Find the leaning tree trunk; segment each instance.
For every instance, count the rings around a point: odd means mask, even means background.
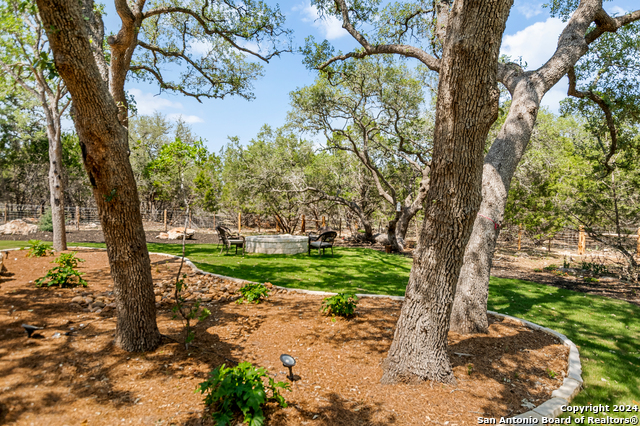
[[[117,315],[115,340],[117,345],[128,351],[145,351],[155,349],[162,340],[156,324],[156,312],[149,256],[139,206],[139,199],[133,173],[129,162],[127,131],[118,120],[118,109],[95,63],[81,14],[79,2],[71,0],[38,0],[37,4],[54,56],[56,67],[65,82],[73,101],[75,126],[79,137],[84,163],[94,194],[105,239],[114,287]]]
[[[497,87],[497,62],[501,38],[513,0],[462,0],[454,3],[447,29],[440,69],[431,178],[426,200],[425,216],[403,306],[389,354],[384,364],[383,382],[388,383],[403,380],[434,380],[447,383],[455,382],[447,352],[447,336],[452,303],[464,253],[481,200],[483,148],[491,125],[497,117],[499,93]]]
[[[511,180],[528,143],[536,120],[541,98],[528,84],[520,84],[514,95],[514,99],[505,123],[486,156],[483,172],[482,204],[474,225],[472,235],[465,251],[464,262],[458,282],[451,318],[451,330],[463,334],[488,332],[487,306],[489,282],[493,256],[502,223]]]
[[[64,183],[62,173],[62,153],[61,134],[60,117],[55,117],[50,109],[45,106],[45,113],[47,120],[47,132],[49,147],[49,172],[48,176],[49,182],[51,212],[53,231],[53,249],[57,252],[67,250],[64,203]],[[42,105],[46,105],[45,101]]]
[[[560,36],[555,54],[538,70],[525,72],[513,64],[501,65],[501,80],[511,93],[513,100],[506,121],[486,156],[483,175],[483,202],[470,241],[465,253],[464,265],[459,279],[451,321],[451,330],[463,333],[486,332],[488,325],[486,313],[489,281],[493,257],[500,229],[496,224],[502,224],[511,180],[518,164],[528,145],[542,98],[577,62],[588,51],[588,42],[592,42],[603,31],[615,31],[619,26],[600,28],[586,34],[592,22],[607,26],[610,22],[601,21],[599,17],[602,6],[602,0],[582,0]],[[640,19],[640,13],[634,12],[615,25],[622,25]]]

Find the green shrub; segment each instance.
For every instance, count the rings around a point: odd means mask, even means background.
[[[44,257],[49,255],[49,250],[48,245],[39,240],[29,240],[28,243],[30,246],[29,250],[27,254],[28,257]]]
[[[38,225],[39,230],[45,232],[53,232],[52,216],[51,209],[47,209],[43,215],[39,218]]]
[[[354,315],[357,302],[358,299],[356,295],[352,293],[340,293],[333,296],[323,299],[321,310],[321,312],[339,316],[348,317]]]
[[[581,269],[588,271],[594,274],[595,275],[599,275],[608,273],[608,268],[606,265],[597,263],[587,262],[582,262],[581,267]]]
[[[232,368],[226,368],[224,364],[213,371],[207,381],[200,383],[196,391],[206,394],[204,401],[205,405],[212,408],[212,416],[218,426],[224,426],[231,423],[235,412],[241,412],[244,417],[243,421],[251,426],[262,426],[265,419],[262,406],[270,401],[276,401],[282,408],[287,406],[284,397],[279,393],[279,389],[291,390],[288,383],[278,382],[268,375],[266,369],[254,367],[250,362],[243,362]],[[271,396],[267,397],[267,391],[271,392]],[[267,382],[266,390],[264,378]]]
[[[550,265],[544,267],[543,270],[548,271],[553,271],[559,268],[558,267],[558,266],[554,264],[550,264]]]
[[[269,291],[264,285],[260,284],[246,284],[238,290],[243,297],[236,302],[241,303],[244,301],[251,303],[259,303],[263,298],[266,299],[269,295]]]
[[[49,270],[45,276],[35,281],[35,286],[40,287],[45,284],[49,287],[56,285],[60,287],[73,287],[78,285],[87,286],[87,282],[81,278],[82,273],[78,272],[76,269],[79,262],[84,262],[84,260],[75,257],[76,252],[70,253],[61,253],[59,257],[55,259],[52,263],[56,263],[59,265]],[[74,277],[78,279],[77,283],[72,281]],[[49,281],[45,283],[48,278]]]

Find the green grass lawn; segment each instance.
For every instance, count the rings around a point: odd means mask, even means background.
[[[490,284],[489,309],[523,318],[558,331],[566,335],[579,347],[583,366],[583,377],[586,387],[574,401],[573,405],[600,404],[627,404],[640,403],[640,308],[627,302],[565,290],[531,282],[493,277]],[[374,250],[337,248],[334,257],[313,255],[247,255],[219,254],[219,247],[208,245],[186,245],[187,256],[201,269],[218,274],[289,287],[338,292],[345,291],[380,294],[403,295],[409,276],[412,260],[402,256],[385,254]],[[180,244],[148,244],[150,252],[181,254]],[[0,241],[0,249],[28,245],[24,242]],[[103,244],[77,243],[84,246],[104,247]],[[611,417],[623,417],[620,413],[608,412]],[[640,414],[632,411],[625,416]]]

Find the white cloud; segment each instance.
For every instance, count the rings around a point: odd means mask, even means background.
[[[327,40],[332,40],[340,38],[348,34],[346,30],[342,28],[342,22],[334,16],[327,16],[321,17],[316,6],[307,2],[294,7],[292,11],[298,11],[302,16],[301,20],[306,23],[311,23],[312,26],[319,29]]]
[[[607,12],[612,15],[619,16],[625,15],[627,12],[626,10],[619,6],[615,5],[616,6],[606,7]]]
[[[179,110],[183,110],[184,106],[179,102],[175,102],[151,93],[144,92],[136,88],[128,90],[129,94],[133,95],[136,101],[137,110],[139,115],[151,115],[156,112],[160,112],[166,114],[167,118],[171,120],[176,120],[181,118],[184,122],[191,124],[204,122],[203,119],[195,115],[187,115],[171,111]]]
[[[515,3],[515,8],[519,13],[523,15],[528,19],[543,13],[542,3],[531,3],[527,1],[523,0],[517,0]]]
[[[171,113],[167,115],[168,119],[176,121],[180,120],[180,119],[186,123],[191,124],[204,122],[205,121],[201,118],[195,115],[186,115],[179,113]]]
[[[183,109],[183,105],[179,102],[173,102],[169,100],[150,93],[145,93],[138,89],[134,88],[127,91],[132,95],[133,95],[136,101],[136,105],[139,115],[149,115],[157,111],[168,109]]]
[[[212,43],[206,40],[192,40],[189,44],[190,50],[192,53],[197,54],[203,56],[209,53],[213,47]]]
[[[529,70],[536,69],[545,63],[552,55],[556,50],[558,38],[566,24],[557,18],[549,18],[545,21],[535,23],[512,35],[505,35],[501,47],[501,53],[511,56],[514,61],[521,57],[526,62]]]

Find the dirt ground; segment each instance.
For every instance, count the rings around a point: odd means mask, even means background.
[[[78,257],[86,260],[80,268],[89,284],[87,288],[36,288],[32,283],[50,267],[52,258],[25,258],[26,251],[12,251],[6,262],[9,274],[0,280],[0,425],[213,425],[202,402],[203,396],[193,391],[217,365],[248,361],[265,368],[278,380],[287,381],[285,369],[278,360],[281,353],[291,354],[298,361],[293,373],[300,377],[284,395],[290,406],[282,409],[270,403],[267,410],[267,425],[407,425],[438,424],[451,426],[476,423],[477,416],[511,416],[529,410],[522,405],[543,403],[562,383],[569,351],[551,336],[522,327],[517,323],[491,318],[490,334],[470,338],[449,333],[450,355],[458,385],[445,386],[428,382],[420,385],[380,385],[381,365],[392,341],[401,303],[387,299],[360,299],[355,319],[333,321],[319,312],[321,297],[276,290],[260,306],[233,303],[238,283],[191,273],[187,280],[192,297],[201,297],[213,315],[197,325],[195,346],[186,351],[181,341],[182,322],[172,319],[170,289],[177,261],[152,255],[153,271],[160,332],[168,337],[162,346],[152,353],[126,353],[113,345],[115,314],[109,268],[104,250],[79,251]],[[45,327],[38,338],[27,339],[22,323]]]
[[[640,306],[640,283],[633,283],[620,278],[615,272],[616,268],[615,259],[606,253],[588,251],[586,255],[580,256],[568,248],[554,250],[550,253],[541,248],[530,245],[524,246],[519,252],[516,246],[503,241],[498,246],[493,259],[491,275],[496,277],[526,280],[561,288],[623,300]],[[577,269],[583,261],[599,263],[609,266],[611,273],[596,276],[587,272]],[[543,270],[551,265],[562,267],[565,260],[570,263],[571,269],[569,274],[561,271]],[[596,278],[598,282],[589,282],[584,280],[591,277]]]
[[[77,231],[71,227],[67,227],[67,241],[74,242],[81,242],[104,243],[104,233],[100,230],[81,229]],[[0,235],[0,240],[9,240],[26,241],[31,240],[52,241],[53,236],[53,232],[39,232],[26,235]],[[186,240],[187,244],[218,244],[218,237],[214,230],[197,230],[194,238],[190,240]],[[147,242],[152,243],[180,243],[182,241],[161,239],[155,238],[163,231],[145,231]]]

